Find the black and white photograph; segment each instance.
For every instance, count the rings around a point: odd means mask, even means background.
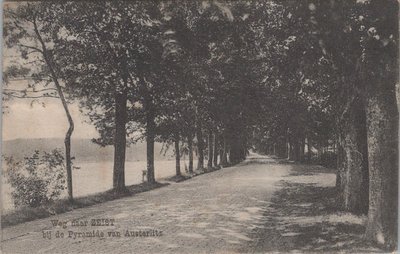
[[[157,254],[188,253],[398,253],[399,116],[400,94],[399,69],[399,0],[148,0],[102,1],[78,0],[7,1],[2,2],[1,171],[1,230],[0,253],[62,253],[85,254],[114,253]]]

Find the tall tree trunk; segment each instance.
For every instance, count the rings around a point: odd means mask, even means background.
[[[293,139],[292,148],[293,146],[292,153],[292,160],[295,161],[300,161],[300,143],[298,139],[299,138],[295,138]]]
[[[65,147],[66,161],[67,182],[68,200],[73,203],[73,193],[72,172],[72,168],[71,147],[71,137],[74,130],[74,123],[71,115],[69,111],[69,109],[60,84],[59,83],[57,78],[53,78],[59,95],[62,102],[63,107],[67,117],[69,125],[69,127],[65,136],[64,143]]]
[[[189,158],[189,173],[193,173],[193,137],[191,133],[188,136],[188,142]]]
[[[36,17],[33,21],[34,31],[39,41],[42,48],[42,52],[43,58],[49,70],[57,91],[60,97],[61,103],[62,101],[63,108],[66,114],[69,126],[65,136],[64,142],[66,158],[67,184],[68,198],[70,202],[73,202],[73,195],[72,174],[72,169],[71,146],[71,137],[74,130],[74,123],[68,107],[68,105],[64,95],[64,93],[58,79],[58,76],[55,71],[53,64],[54,62],[51,54],[49,54],[48,50],[44,41],[40,33],[36,21]]]
[[[208,159],[207,166],[208,168],[212,168],[213,156],[213,135],[211,130],[208,130]]]
[[[310,162],[311,162],[312,155],[311,146],[312,148],[311,143],[311,139],[309,138],[307,138],[307,161]]]
[[[197,143],[198,155],[198,164],[197,168],[199,169],[203,169],[204,167],[204,142],[202,132],[202,127],[200,122],[199,120],[197,121],[196,132]]]
[[[342,204],[344,203],[342,194],[344,191],[344,183],[342,178],[344,177],[344,173],[343,172],[345,167],[344,164],[345,159],[344,152],[344,146],[345,148],[344,142],[342,137],[342,133],[338,133],[338,145],[337,164],[336,184],[336,187],[338,191],[339,199],[339,203]]]
[[[240,136],[236,134],[237,135],[233,135],[234,138],[230,139],[229,156],[229,160],[230,164],[236,164],[240,162],[242,157],[242,148],[241,140]]]
[[[368,192],[366,191],[368,188],[368,158],[367,143],[366,120],[364,106],[361,98],[355,98],[353,102],[343,125],[342,144],[342,150],[343,154],[341,155],[343,160],[339,166],[339,182],[342,186],[339,187],[343,209],[358,214],[366,214],[368,211]]]
[[[321,143],[322,142],[318,142],[317,149],[317,158],[319,162],[321,162],[323,151],[323,147]]]
[[[213,145],[214,143],[213,154],[213,163],[216,168],[218,165],[218,151],[219,153],[218,144],[218,140],[217,133],[215,133],[214,136],[214,140]]]
[[[369,209],[366,236],[373,241],[392,249],[396,248],[397,244],[398,188],[398,123],[399,119],[395,93],[395,78],[392,80],[381,80],[369,86],[367,94],[367,123],[368,145],[369,181]]]
[[[155,177],[154,158],[154,154],[155,130],[154,113],[151,106],[150,105],[151,101],[146,103],[148,110],[147,108],[146,117],[146,142],[147,146],[146,147],[147,169],[147,181],[150,183],[155,183]]]
[[[293,161],[295,160],[295,145],[293,141],[293,138],[290,138],[288,144],[288,160]]]
[[[286,159],[290,160],[291,158],[292,149],[291,144],[291,138],[289,132],[289,127],[286,132],[286,150],[287,154],[286,155]]]
[[[67,178],[67,182],[68,198],[70,202],[73,202],[73,194],[72,175],[72,168],[71,149],[71,136],[74,128],[72,120],[72,118],[71,117],[70,125],[64,140],[65,150],[66,148],[66,164]]]
[[[286,141],[284,137],[279,137],[279,138],[276,145],[276,155],[281,158],[287,158],[287,145]]]
[[[178,133],[175,133],[174,144],[175,142],[175,150],[176,166],[176,176],[181,176],[180,163],[180,153],[179,144],[180,140],[179,135]]]
[[[228,148],[227,135],[226,130],[224,130],[223,139],[223,150],[221,159],[220,163],[222,166],[226,166],[228,164],[228,160],[227,156],[228,152]]]
[[[300,162],[304,162],[305,158],[305,139],[303,136],[300,140],[299,155],[299,160]]]
[[[114,149],[114,158],[113,181],[113,186],[114,190],[118,193],[125,191],[125,164],[126,142],[126,133],[127,111],[127,92],[125,91],[123,92],[116,92],[115,97],[115,106],[116,104],[115,113],[115,126]]]

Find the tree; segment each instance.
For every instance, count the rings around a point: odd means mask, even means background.
[[[74,123],[69,110],[67,100],[64,94],[64,88],[61,82],[65,80],[62,76],[60,70],[61,69],[57,58],[66,53],[54,44],[58,39],[58,33],[62,27],[56,22],[52,22],[57,15],[63,15],[57,9],[53,9],[53,4],[49,3],[24,3],[14,6],[10,4],[5,6],[5,17],[4,32],[7,46],[11,48],[17,49],[23,59],[33,59],[30,74],[35,82],[32,92],[36,93],[36,95],[28,95],[27,90],[21,91],[11,91],[9,95],[22,98],[28,98],[59,97],[61,101],[69,126],[64,139],[67,179],[68,199],[73,202],[72,175],[71,138],[74,129]],[[34,87],[38,85],[41,81],[46,80],[46,76],[50,79],[55,89],[47,88],[49,84],[48,79],[44,86],[47,87],[37,91]],[[38,96],[37,92],[44,92]],[[21,74],[27,74],[26,70]]]
[[[399,2],[394,1],[370,1],[359,7],[364,11],[366,19],[361,25],[365,26],[367,31],[361,39],[362,46],[364,50],[362,55],[363,65],[362,75],[366,88],[366,103],[368,147],[369,181],[369,209],[366,236],[370,239],[392,250],[397,247],[398,203],[398,126],[399,122],[395,88],[398,81],[398,45],[399,29],[398,22]]]
[[[61,6],[70,14],[64,21],[65,29],[64,43],[69,50],[70,55],[64,59],[66,76],[71,77],[72,88],[71,92],[81,99],[81,105],[89,110],[89,116],[101,134],[101,138],[95,141],[101,145],[114,144],[114,159],[113,186],[117,193],[125,191],[125,152],[128,132],[127,127],[129,108],[134,108],[136,104],[134,94],[137,90],[138,80],[142,78],[140,71],[140,55],[143,49],[143,41],[147,39],[147,30],[154,22],[148,14],[147,3],[140,2],[124,3],[110,3],[102,4],[91,2],[81,2],[77,3],[66,3]],[[99,59],[109,59],[103,62]],[[109,94],[114,94],[110,99]]]

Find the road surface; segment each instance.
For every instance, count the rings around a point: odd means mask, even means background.
[[[280,164],[276,160],[258,155],[253,155],[241,164],[196,177],[189,180],[125,198],[76,210],[49,218],[34,221],[4,229],[2,237],[2,252],[7,253],[208,253],[261,252],[294,250],[296,246],[290,244],[301,232],[293,233],[290,227],[290,217],[284,216],[293,211],[294,203],[283,203],[287,206],[279,207],[280,202],[276,197],[286,198],[279,194],[288,187],[284,183],[291,179],[293,183],[313,186],[317,183],[322,187],[333,187],[335,180],[334,174],[327,172],[308,174],[295,174],[296,164]],[[91,226],[92,219],[109,219],[101,222],[107,226]],[[298,206],[302,209],[308,209],[312,206],[305,203]],[[288,221],[288,227],[282,229],[282,219]],[[71,226],[73,219],[75,224],[81,224],[85,226]],[[61,225],[52,226],[56,219]],[[287,248],[280,248],[283,242]],[[278,233],[279,225],[282,230]]]

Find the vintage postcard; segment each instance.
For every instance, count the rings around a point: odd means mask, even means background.
[[[55,1],[7,1],[3,2],[1,166],[1,253],[309,253],[390,253],[398,251],[398,176],[399,34],[399,2],[395,0],[339,0],[321,1],[241,0]]]

